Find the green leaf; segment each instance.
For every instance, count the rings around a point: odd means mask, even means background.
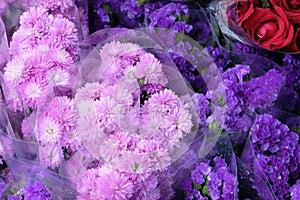
[[[193,188],[198,189],[196,190],[201,191],[203,186],[199,185],[194,182],[193,183]]]
[[[222,96],[218,96],[218,102],[223,108],[226,104],[225,100]]]
[[[140,6],[144,5],[147,1],[148,0],[137,0],[138,7],[139,6]]]
[[[268,0],[261,0],[262,4],[263,9],[264,8],[266,8],[270,7],[270,3],[269,5]]]
[[[207,177],[205,177],[205,182],[203,187],[201,191],[202,195],[208,197],[210,197],[210,193],[209,193],[207,185],[208,183],[209,182]]]

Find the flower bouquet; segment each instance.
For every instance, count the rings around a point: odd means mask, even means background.
[[[299,50],[299,43],[297,38],[299,38],[299,33],[298,29],[299,25],[299,20],[296,18],[299,17],[299,6],[297,2],[289,2],[285,0],[237,0],[229,1],[225,0],[223,1],[216,1],[212,3],[211,8],[213,10],[212,14],[216,16],[218,24],[222,33],[224,34],[225,38],[229,38],[225,45],[227,45],[230,49],[230,39],[244,43],[253,46],[270,50],[274,50],[282,52],[293,53],[297,53]]]
[[[241,166],[247,166],[245,167],[241,167],[241,173],[244,168],[248,175],[244,172],[244,178],[248,178],[250,182],[249,186],[244,185],[244,187],[252,187],[253,191],[245,196],[250,195],[246,198],[257,198],[257,196],[264,199],[268,198],[271,199],[284,199],[288,198],[295,199],[300,198],[295,191],[299,186],[297,180],[299,176],[299,142],[298,144],[299,137],[296,133],[292,131],[284,124],[270,114],[262,114],[257,116],[242,154]],[[263,183],[269,183],[267,184],[261,184]]]
[[[222,135],[219,139],[212,151],[204,158],[198,159],[197,158],[193,160],[193,166],[191,170],[190,168],[187,174],[189,175],[180,183],[182,192],[177,195],[183,195],[183,197],[177,199],[234,199],[238,199],[237,178],[236,158],[230,139],[227,135]],[[199,143],[194,142],[192,146],[193,151],[196,155],[199,150]]]

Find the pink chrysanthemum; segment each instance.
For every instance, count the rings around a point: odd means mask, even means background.
[[[13,34],[11,43],[10,44],[10,54],[13,55],[23,55],[21,54],[33,48],[37,43],[37,38],[35,37],[36,31],[37,33],[36,27],[28,28],[22,27],[22,26]]]
[[[82,101],[89,100],[93,100],[100,99],[101,94],[103,89],[103,85],[102,87],[99,83],[96,82],[92,82],[94,83],[86,83],[84,87],[77,89],[77,92],[75,96],[75,103],[78,103]]]
[[[163,114],[168,115],[174,112],[176,108],[177,108],[180,106],[180,102],[178,96],[172,91],[168,89],[164,89],[166,90],[161,91],[158,93],[153,94],[149,100],[148,101],[149,110],[151,111],[163,113]]]
[[[142,135],[142,137],[146,139],[147,138],[149,139],[155,137],[155,136],[159,131],[161,127],[165,124],[165,119],[162,115],[156,114],[158,113],[153,112],[150,117],[149,113],[143,113],[143,115],[141,117],[141,124],[143,124],[144,125],[139,127],[140,131],[139,131]]]
[[[88,111],[85,111],[85,113],[81,113],[83,112],[78,113],[79,117],[79,118],[77,121],[76,129],[78,129],[78,131],[82,137],[82,138],[89,137],[87,136],[92,137],[92,135],[96,135],[99,130],[100,132],[100,129],[97,125],[96,127],[97,121],[97,119],[93,110]],[[89,110],[90,107],[92,109],[94,108],[90,106],[94,106],[93,102],[91,101],[92,104],[88,105],[87,104]],[[83,103],[85,103],[84,101]]]
[[[56,10],[58,10],[63,13],[64,12],[69,9],[73,6],[74,6],[74,1],[72,0],[38,0],[38,4],[42,5],[44,7],[53,11]]]
[[[135,74],[138,79],[144,79],[144,84],[153,83],[161,84],[162,85],[166,85],[167,81],[167,79],[164,74],[162,70],[162,65],[158,59],[152,54],[148,53],[145,53],[145,54],[141,56],[139,61],[136,66],[136,70]]]
[[[118,172],[119,171],[113,170],[104,170],[100,168],[99,172],[102,173],[98,176],[101,178],[97,179],[96,180],[96,190],[91,192],[91,199],[116,200],[121,200],[128,199],[132,196],[133,192],[133,185],[126,174]]]
[[[144,181],[136,185],[135,192],[133,199],[146,200],[157,200],[161,199],[160,190],[160,189],[158,186],[158,178],[154,175],[156,174],[151,174],[151,175],[147,177]]]
[[[122,132],[118,132],[114,134],[112,134],[104,141],[103,145],[99,146],[99,151],[102,158],[107,162],[111,162],[112,159],[116,158],[121,156],[121,152],[124,151],[129,150],[133,145],[134,147],[134,141],[126,133]]]
[[[86,199],[84,200],[89,199],[90,195],[91,192],[96,190],[96,180],[101,177],[99,177],[98,168],[96,169],[91,169],[87,170],[80,181],[77,186],[77,190],[79,193],[81,198]]]
[[[68,71],[58,68],[50,70],[46,74],[46,78],[49,84],[49,85],[54,86],[68,86],[70,85],[71,77],[70,73]]]
[[[22,83],[20,86],[20,91],[24,100],[24,101],[28,106],[33,108],[34,107],[39,104],[42,105],[46,99],[48,94],[49,94],[48,90],[48,86],[45,81],[45,80],[40,79],[36,78],[38,79],[33,79],[28,82]]]
[[[111,163],[112,166],[122,172],[131,173],[145,173],[150,172],[153,170],[154,172],[153,164],[151,163],[151,159],[149,158],[149,154],[145,153],[141,153],[132,151],[122,151],[121,154],[122,155],[118,158],[114,158]]]
[[[186,109],[183,108],[185,107],[181,107],[175,110],[178,110],[176,111],[167,117],[167,121],[166,126],[169,130],[172,130],[177,132],[181,135],[187,134],[190,133],[191,129],[193,125],[191,113]]]
[[[54,40],[63,47],[72,55],[75,55],[77,52],[78,39],[77,34],[77,30],[74,24],[75,23],[73,23],[67,19],[62,17],[63,16],[56,16],[53,21],[51,31],[53,37],[52,39]]]
[[[113,41],[113,42],[105,44],[101,50],[100,49],[100,54],[101,58],[104,62],[108,61],[112,59],[122,59],[127,60],[127,59],[131,60],[136,58],[143,54],[144,52],[142,48],[139,45],[131,43],[121,43],[118,41]]]
[[[116,85],[110,86],[108,87],[103,90],[102,95],[102,96],[107,97],[109,97],[116,101],[116,102],[125,106],[125,107],[132,106],[133,102],[133,98],[129,90],[122,85],[118,84],[114,84]]]
[[[65,96],[60,96],[53,98],[53,99],[49,104],[46,112],[44,113],[49,117],[51,117],[60,124],[64,133],[74,129],[76,124],[77,114],[76,110],[75,109],[73,100]]]
[[[41,144],[59,144],[62,133],[62,128],[58,122],[53,119],[48,117],[43,117],[45,118],[39,119],[38,124],[38,140],[39,140]]]
[[[101,67],[103,70],[103,78],[104,80],[112,82],[110,79],[111,79],[116,82],[116,80],[120,78],[121,77],[123,72],[126,68],[131,67],[135,64],[138,59],[144,52],[137,44],[129,43],[121,43],[118,41],[113,41],[113,42],[105,44],[101,50],[100,51],[100,55],[102,63],[101,62]]]
[[[121,118],[121,116],[123,113],[123,109],[122,104],[117,103],[116,101],[108,97],[103,97],[101,98],[95,102],[95,114],[98,120],[97,120],[100,127],[103,128],[107,129],[107,131],[112,131],[116,129],[117,127],[117,120]]]
[[[22,26],[29,27],[27,28],[35,26],[37,22],[46,16],[47,10],[43,7],[31,7],[28,11],[24,12],[20,17],[20,25]]]
[[[81,118],[87,115],[93,115],[96,120],[96,118],[94,112],[94,101],[92,100],[85,100],[78,102],[76,105],[77,112],[79,117]]]
[[[10,86],[15,87],[24,82],[29,78],[30,78],[30,66],[29,66],[25,64],[25,60],[21,58],[15,58],[8,62],[5,68],[4,69],[4,78],[5,80]]]
[[[51,62],[53,66],[70,71],[74,66],[74,62],[70,54],[63,49],[57,48],[52,48],[47,54],[47,59],[52,60],[49,62]]]
[[[166,148],[161,148],[157,150],[152,152],[150,155],[150,157],[152,161],[151,165],[152,165],[154,170],[162,170],[167,169],[165,168],[171,164],[171,157],[169,155],[168,149]]]

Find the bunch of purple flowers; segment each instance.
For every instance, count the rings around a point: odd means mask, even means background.
[[[39,143],[39,155],[42,166],[53,168],[60,166],[67,154],[71,157],[75,152],[86,149],[93,158],[99,161],[93,168],[81,169],[85,172],[77,187],[80,194],[78,198],[103,199],[130,199],[131,197],[144,199],[148,195],[153,195],[152,199],[159,199],[158,178],[155,174],[166,170],[172,162],[174,154],[185,137],[190,135],[194,126],[193,117],[193,103],[191,99],[179,96],[167,86],[168,78],[164,73],[165,66],[151,53],[147,52],[137,44],[131,43],[122,43],[117,40],[104,45],[99,53],[101,61],[99,68],[100,74],[99,82],[86,83],[83,87],[77,89],[74,99],[64,96],[54,97],[47,106],[38,110],[35,136]]]
[[[211,199],[215,200],[224,199],[234,199],[235,193],[235,189],[237,182],[236,178],[229,169],[227,164],[223,158],[216,156],[212,161],[204,160],[196,164],[195,169],[191,173],[191,177],[184,180],[181,187],[185,194],[185,200],[195,200],[193,199],[202,200],[206,200]]]
[[[281,199],[285,199],[289,197],[293,197],[298,196],[294,189],[291,188],[290,183],[294,182],[299,177],[300,161],[300,153],[299,136],[295,133],[289,130],[287,126],[283,124],[272,116],[268,114],[263,114],[258,116],[257,117],[255,122],[253,125],[251,133],[251,143],[253,147],[257,160],[266,176],[271,184],[277,198]],[[293,188],[299,187],[296,184]],[[290,188],[292,192],[290,193]]]
[[[69,87],[74,74],[75,67],[74,63],[77,52],[78,44],[77,29],[73,23],[60,15],[55,16],[51,14],[45,9],[41,7],[33,7],[21,16],[20,21],[21,26],[14,34],[10,46],[10,51],[12,58],[7,64],[4,70],[4,77],[5,85],[4,92],[8,108],[15,111],[17,110],[22,111],[23,107],[28,108],[36,108],[36,106],[45,103],[46,99],[55,95],[54,88],[59,87]]]

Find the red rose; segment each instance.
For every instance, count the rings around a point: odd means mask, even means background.
[[[240,24],[252,14],[254,10],[254,6],[255,7],[259,6],[260,0],[250,0],[244,1],[244,0],[242,1],[238,1],[237,10],[236,8],[237,14],[237,20]]]
[[[249,17],[254,11],[254,5],[249,1],[245,2],[239,2],[237,6],[237,20],[241,25],[242,23],[242,22],[248,18],[249,18]]]
[[[287,49],[288,48],[290,52],[295,52],[300,51],[300,28],[298,28],[295,33],[293,40],[293,42],[289,45],[288,45]]]
[[[259,44],[264,47],[272,50],[282,48],[290,44],[293,39],[294,29],[292,25],[288,20],[282,8],[275,6],[273,11],[269,8],[260,8],[256,7],[253,12],[249,17],[242,22],[242,27],[251,38]]]
[[[276,6],[281,7],[284,11],[287,17],[291,23],[300,23],[300,1],[298,0],[270,0],[270,2],[274,7]]]

